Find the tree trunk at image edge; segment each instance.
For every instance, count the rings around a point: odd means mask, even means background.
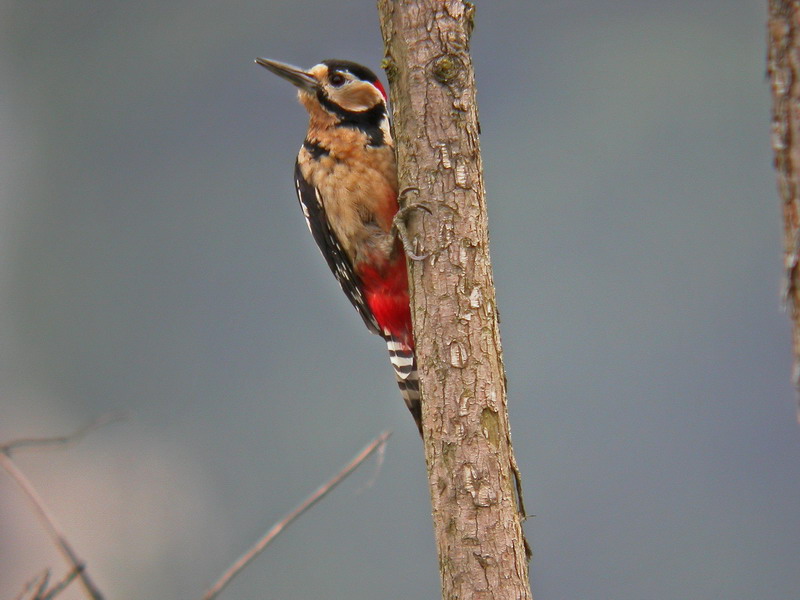
[[[784,302],[792,322],[793,331],[792,340],[794,363],[792,379],[800,400],[800,77],[800,2],[785,0],[769,0],[768,38],[768,70],[771,86],[773,103],[772,112],[772,142],[784,223]]]

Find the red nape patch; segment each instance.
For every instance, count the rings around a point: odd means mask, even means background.
[[[387,94],[384,88],[379,80],[377,80],[372,84],[380,91],[386,101],[388,99]]]

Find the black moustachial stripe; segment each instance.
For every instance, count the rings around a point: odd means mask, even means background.
[[[384,135],[381,125],[386,117],[386,108],[384,103],[380,102],[372,108],[362,112],[349,111],[336,104],[329,99],[321,88],[317,93],[317,98],[321,105],[329,112],[338,116],[339,120],[338,125],[358,129],[365,133],[368,137],[370,146],[382,146],[384,143]]]
[[[303,141],[303,147],[309,154],[313,160],[319,159],[322,156],[330,154],[330,150],[322,146],[318,143],[307,140]]]

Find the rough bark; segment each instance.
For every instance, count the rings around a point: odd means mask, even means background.
[[[473,5],[461,0],[378,0],[385,50],[384,66],[390,83],[403,213],[414,252],[427,257],[409,261],[414,327],[423,401],[423,426],[426,457],[444,599],[530,599],[527,548],[521,527],[522,506],[509,430],[504,372],[488,244],[488,235],[473,68],[469,51],[469,38],[473,24]]]
[[[774,152],[774,163],[777,174],[779,195],[782,202],[784,225],[784,302],[792,320],[794,365],[792,377],[795,388],[800,399],[800,77],[800,3],[796,0],[769,0],[768,38],[768,72],[770,78],[773,102],[772,113],[772,144]],[[797,417],[800,421],[800,409]]]

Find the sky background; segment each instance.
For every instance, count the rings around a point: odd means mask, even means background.
[[[253,64],[258,55],[309,67],[326,58],[349,58],[379,71],[382,49],[375,5],[360,1],[0,1],[0,439],[63,434],[108,411],[130,410],[129,420],[94,433],[76,448],[18,454],[18,463],[35,482],[108,599],[196,599],[247,546],[382,430],[395,430],[379,472],[367,465],[283,535],[225,591],[224,600],[335,598],[358,600],[439,597],[439,582],[421,443],[396,388],[382,342],[365,330],[317,252],[293,195],[292,168],[307,122],[290,85]],[[567,0],[479,2],[473,39],[494,269],[508,377],[512,432],[531,518],[524,527],[534,550],[532,587],[537,600],[786,600],[800,597],[800,434],[790,382],[790,322],[780,308],[781,221],[769,143],[769,88],[765,76],[766,1]],[[66,569],[9,477],[0,472],[0,599],[10,599],[44,566]]]

